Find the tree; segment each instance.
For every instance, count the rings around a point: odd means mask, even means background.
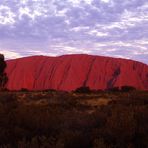
[[[4,55],[2,54],[0,54],[0,90],[4,89],[6,84],[8,80],[7,74],[5,73],[5,69],[7,65],[6,64],[5,60],[4,59]]]

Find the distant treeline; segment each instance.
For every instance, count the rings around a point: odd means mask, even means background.
[[[83,87],[79,87],[72,91],[70,92],[79,93],[90,93],[105,92],[126,92],[138,90],[136,88],[132,86],[128,86],[114,87],[103,90],[99,89],[100,90],[97,90],[90,89],[90,87],[85,86],[87,87],[81,86]],[[22,88],[19,90],[11,90],[11,91],[15,92],[13,91],[27,92],[32,91],[36,91],[40,92],[38,91],[47,92],[57,92],[61,90],[50,89],[40,90],[30,90],[26,88]],[[10,91],[9,89],[5,88],[5,89],[2,90],[4,91]]]

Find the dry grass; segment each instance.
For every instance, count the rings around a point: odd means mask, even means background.
[[[47,147],[70,148],[76,148],[111,147],[122,147],[120,148],[131,147],[148,147],[147,139],[148,139],[148,92],[139,92],[137,91],[128,93],[114,92],[110,93],[106,92],[83,94],[60,92],[40,92],[0,92],[0,132],[1,130],[0,139],[0,147],[25,147],[30,148]]]
[[[88,105],[94,107],[96,107],[104,105],[108,105],[108,103],[112,101],[112,99],[104,98],[89,98],[91,99],[84,100],[79,103],[82,103],[84,105]]]

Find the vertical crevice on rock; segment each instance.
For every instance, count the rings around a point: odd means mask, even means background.
[[[66,67],[65,68],[62,79],[61,80],[57,88],[59,91],[62,85],[66,79],[68,75],[70,67],[71,67],[71,61],[73,60],[70,59]]]
[[[41,74],[44,67],[44,64],[48,61],[46,57],[41,64],[40,67],[40,69],[39,69],[37,74],[39,75],[35,75],[33,86],[33,88],[34,90],[36,86],[36,82],[39,78]],[[35,74],[36,74],[36,73],[35,72]]]
[[[94,63],[96,59],[96,57],[94,57],[91,62],[91,63],[89,67],[88,74],[87,72],[86,79],[84,81],[82,86],[85,87],[87,86],[87,83],[92,69]]]
[[[107,88],[113,88],[118,76],[119,76],[121,71],[119,66],[114,72],[111,79],[107,82]]]

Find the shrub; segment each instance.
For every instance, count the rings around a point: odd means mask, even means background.
[[[20,88],[22,89],[19,91],[26,92],[30,91],[26,88]]]
[[[42,90],[42,92],[56,92],[56,90],[54,89],[44,89],[46,90]]]
[[[113,87],[108,89],[107,90],[107,91],[116,92],[120,91],[119,90],[119,87]]]
[[[104,140],[100,138],[101,139],[95,139],[93,143],[94,147],[93,145],[93,148],[107,148],[107,146],[104,141]]]
[[[85,87],[83,86],[78,88],[73,92],[80,93],[90,93],[91,91],[89,87]]]
[[[136,88],[132,86],[122,86],[121,89],[121,91],[126,92],[132,91],[137,89]]]

